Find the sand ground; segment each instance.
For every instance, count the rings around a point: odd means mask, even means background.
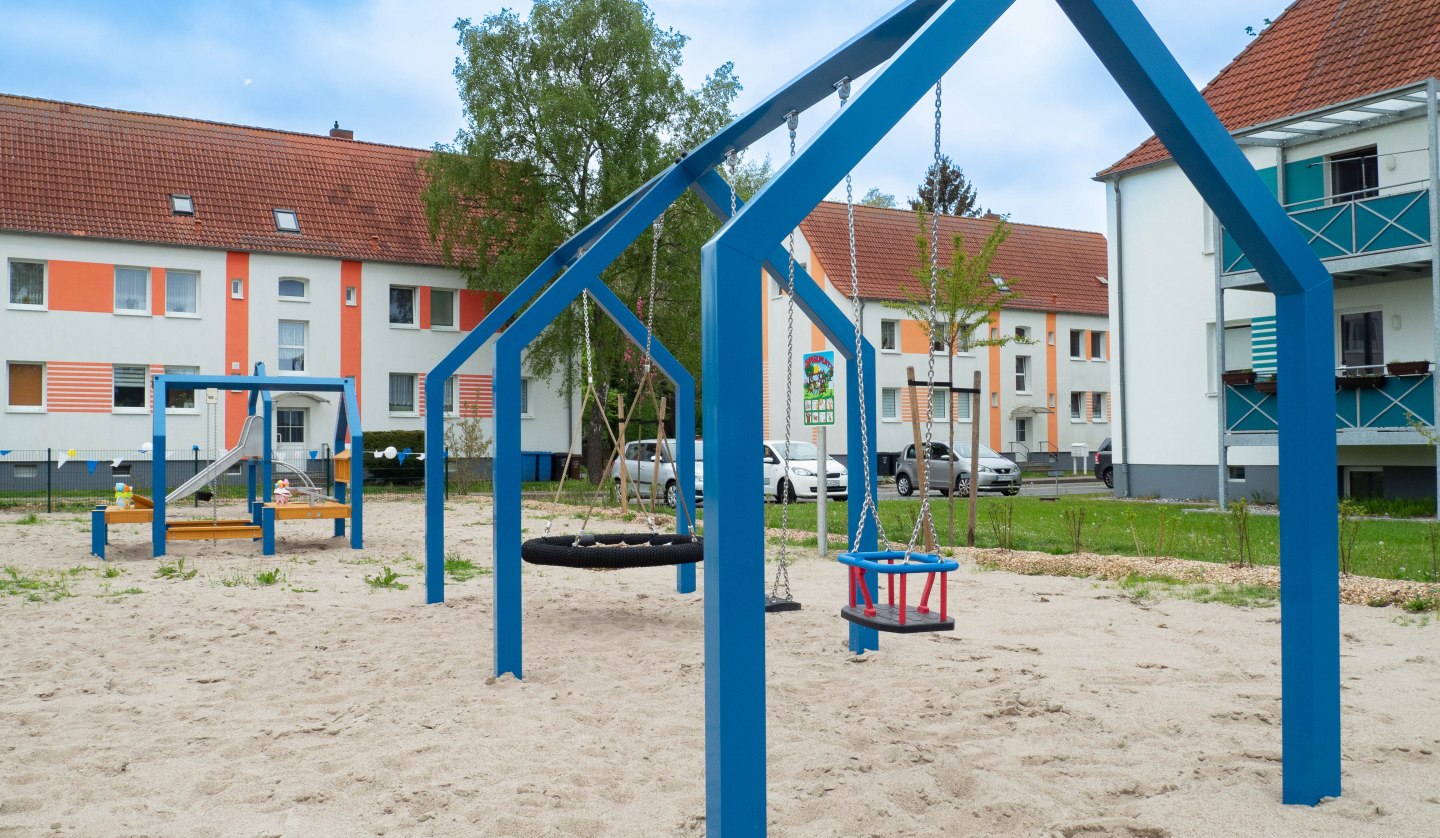
[[[28,526],[0,513],[0,562],[24,578],[65,580],[72,597],[40,602],[0,594],[0,835],[346,835],[643,836],[705,832],[701,597],[674,595],[671,569],[610,573],[526,568],[526,681],[491,680],[490,576],[450,584],[448,604],[426,607],[420,590],[421,520],[418,500],[373,500],[367,504],[368,548],[358,553],[327,537],[328,523],[282,524],[278,556],[264,562],[251,542],[174,544],[170,553],[200,572],[189,580],[159,579],[141,527],[112,528],[112,579],[96,574],[85,516],[54,515]],[[990,836],[1440,835],[1440,629],[1394,610],[1343,606],[1344,796],[1313,808],[1280,805],[1279,612],[1181,600],[1137,601],[1109,582],[963,569],[950,582],[955,633],[883,638],[881,651],[855,659],[844,648],[844,572],[833,563],[806,558],[791,572],[802,612],[768,617],[769,813],[772,834],[788,836]],[[489,504],[460,498],[450,505],[450,548],[489,565]],[[388,565],[410,589],[374,590],[364,580]],[[273,585],[257,585],[254,574],[273,568],[284,575]],[[530,511],[528,527],[538,534],[543,513]]]

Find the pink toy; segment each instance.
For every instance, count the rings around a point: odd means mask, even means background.
[[[282,505],[288,503],[291,495],[288,479],[281,479],[276,481],[274,492],[274,500],[277,505]]]

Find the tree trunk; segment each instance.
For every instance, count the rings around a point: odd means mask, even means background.
[[[978,471],[978,451],[980,435],[981,389],[981,374],[977,369],[973,377],[973,388],[976,392],[972,396],[972,435],[968,519],[967,546],[973,548],[975,543],[977,515]]]
[[[955,465],[956,457],[955,438],[956,424],[953,412],[956,405],[953,390],[947,389],[947,417],[949,429],[949,437],[948,442],[950,454],[948,469],[948,484],[950,488],[948,495],[948,545],[953,549],[955,542]],[[954,343],[949,346],[947,379],[950,387],[954,387]]]

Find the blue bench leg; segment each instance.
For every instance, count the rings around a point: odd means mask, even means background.
[[[92,536],[92,554],[97,556],[103,560],[105,559],[105,548],[108,541],[107,523],[105,517],[105,506],[98,506],[91,512]]]
[[[268,556],[274,555],[276,551],[275,538],[275,509],[268,507],[262,507],[260,511],[262,534],[262,554]]]

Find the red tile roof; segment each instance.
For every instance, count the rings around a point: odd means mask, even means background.
[[[1022,295],[1010,308],[1106,315],[1108,311],[1108,288],[1099,278],[1108,274],[1107,247],[1103,234],[1012,223],[1012,231],[992,262],[992,271],[1011,281]],[[862,298],[903,301],[906,289],[918,294],[924,291],[912,273],[921,266],[915,239],[920,232],[916,214],[912,211],[855,206],[858,276]],[[849,248],[845,204],[823,201],[799,226],[826,275],[843,291],[849,292]],[[954,234],[962,233],[967,251],[976,252],[997,223],[996,219],[941,216],[941,264],[950,262]]]
[[[423,183],[417,164],[429,155],[427,151],[304,134],[137,113],[0,94],[0,229],[195,246],[227,250],[299,253],[339,258],[441,265],[442,257],[429,235],[420,196]],[[278,207],[297,211],[302,233],[277,233],[271,212]],[[168,199],[171,192],[194,196],[195,216],[174,216]]]
[[[1297,0],[1207,85],[1203,94],[1226,127],[1232,131],[1423,81],[1440,74],[1440,3],[1435,0]],[[1104,177],[1170,158],[1162,144],[1154,136],[1097,176]]]

